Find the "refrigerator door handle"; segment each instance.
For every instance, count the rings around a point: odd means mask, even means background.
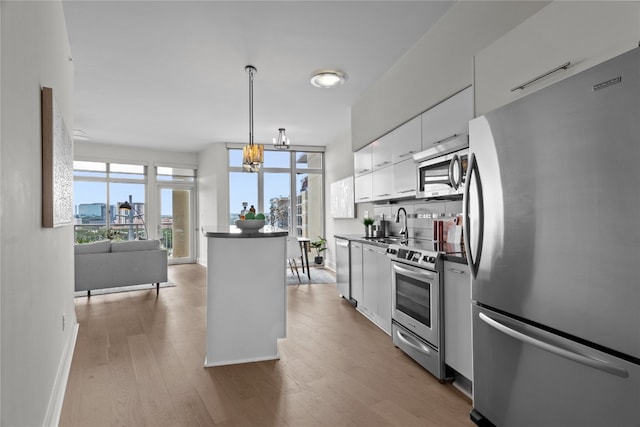
[[[530,344],[541,349],[601,371],[624,378],[628,378],[629,374],[627,370],[611,363],[583,355],[577,352],[564,349],[550,343],[548,343],[511,328],[490,317],[483,313],[479,313],[479,318],[493,328],[522,342]]]
[[[474,279],[477,277],[482,252],[484,227],[484,211],[482,186],[477,162],[474,153],[470,153],[467,171],[467,178],[465,183],[464,200],[464,233],[466,241],[469,242],[465,246],[466,255],[469,265],[471,274]],[[475,175],[477,199],[478,197],[478,240],[476,244],[476,255],[474,259],[472,248],[473,243],[471,239],[470,198],[471,187]]]

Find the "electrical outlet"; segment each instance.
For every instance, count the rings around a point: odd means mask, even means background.
[[[364,218],[369,218],[369,211],[364,211]]]
[[[62,328],[63,332],[65,330],[66,322],[66,316],[64,312],[62,315]]]

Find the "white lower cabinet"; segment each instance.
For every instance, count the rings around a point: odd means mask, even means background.
[[[362,243],[351,241],[349,246],[350,254],[350,282],[351,290],[350,288],[351,298],[357,301],[358,308],[363,302],[363,258]]]
[[[373,245],[364,244],[362,253],[363,267],[363,302],[358,307],[360,311],[382,329],[389,334],[391,333],[391,263],[386,254],[385,248]]]
[[[472,380],[472,336],[471,327],[472,323],[471,310],[471,281],[468,265],[444,261],[444,293],[445,363],[469,380]]]

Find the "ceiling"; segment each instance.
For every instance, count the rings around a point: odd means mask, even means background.
[[[409,50],[452,5],[450,1],[75,1],[64,1],[64,9],[74,66],[74,89],[75,129],[84,131],[93,143],[105,143],[184,152],[198,152],[213,143],[226,142],[247,143],[249,135],[249,77],[244,67],[250,63],[258,69],[254,79],[254,133],[256,142],[270,145],[279,127],[284,127],[293,145],[325,145],[350,131],[350,108],[403,54]],[[315,88],[308,81],[314,71],[327,68],[343,70],[348,78],[344,85],[330,89]]]

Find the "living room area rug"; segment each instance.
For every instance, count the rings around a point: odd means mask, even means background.
[[[135,291],[142,290],[156,290],[156,284],[143,284],[141,285],[137,285],[118,287],[114,288],[96,289],[91,291],[91,296],[103,295],[107,294],[125,292]],[[160,283],[160,288],[164,288],[175,287],[175,283],[169,281]],[[77,291],[74,293],[74,297],[87,297],[87,291]]]

